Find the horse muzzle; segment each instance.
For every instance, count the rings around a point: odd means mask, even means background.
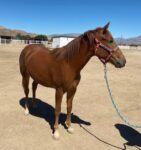
[[[126,63],[126,59],[122,59],[124,60],[116,60],[116,62],[114,64],[116,68],[120,68],[124,67]]]

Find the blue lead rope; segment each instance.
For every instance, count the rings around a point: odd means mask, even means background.
[[[112,94],[112,92],[110,88],[107,76],[107,68],[105,64],[104,66],[104,77],[108,91],[111,101],[118,115],[121,119],[123,121],[129,126],[133,128],[141,128],[141,125],[138,125],[132,124],[126,119],[122,113],[118,108],[115,102],[115,100]]]

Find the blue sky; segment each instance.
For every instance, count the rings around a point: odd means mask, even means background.
[[[141,35],[141,0],[21,0],[6,0],[0,2],[0,26],[3,26],[14,29],[20,29],[25,30],[29,32],[34,32],[40,34],[45,34],[68,33],[82,33],[89,29],[93,29],[99,26],[104,26],[109,20],[111,23],[110,30],[114,37],[133,37]]]

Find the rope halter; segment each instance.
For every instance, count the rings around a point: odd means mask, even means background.
[[[103,64],[105,65],[110,59],[113,53],[114,52],[118,49],[118,45],[116,48],[112,49],[108,47],[103,44],[96,38],[94,38],[95,44],[96,44],[95,55],[96,53],[97,52],[99,47],[103,49],[109,53],[109,54],[106,58],[106,59],[98,57]]]

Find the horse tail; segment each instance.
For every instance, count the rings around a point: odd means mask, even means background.
[[[30,90],[28,89],[29,83],[29,78],[30,78],[29,74],[27,70],[26,63],[26,49],[23,49],[20,55],[19,60],[19,64],[20,72],[22,76],[22,85],[24,89],[24,91],[28,92]]]
[[[20,55],[19,60],[19,62],[20,72],[23,77],[27,72],[26,66],[25,63],[25,54],[24,50],[23,50]]]

